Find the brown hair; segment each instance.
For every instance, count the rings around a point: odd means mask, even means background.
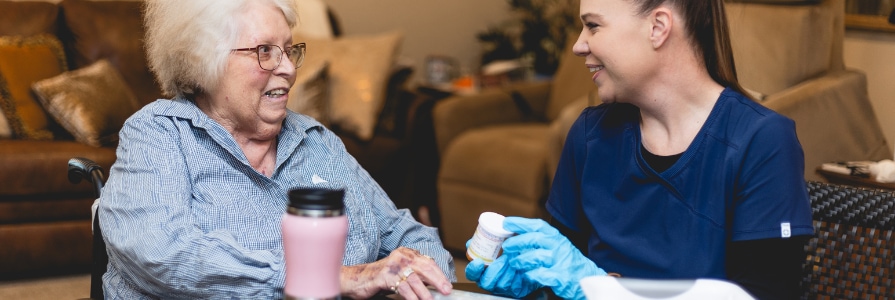
[[[631,0],[639,9],[639,14],[644,14],[667,2],[682,14],[685,20],[685,28],[689,34],[691,42],[703,59],[706,68],[711,77],[718,83],[723,86],[732,88],[744,95],[749,96],[738,82],[729,33],[727,21],[723,0]]]

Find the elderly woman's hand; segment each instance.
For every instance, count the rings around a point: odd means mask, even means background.
[[[341,276],[341,282],[342,294],[355,299],[363,299],[372,297],[377,293],[384,290],[391,290],[401,295],[404,299],[411,300],[419,299],[428,300],[433,298],[426,285],[434,287],[437,291],[445,295],[451,292],[452,286],[445,275],[432,258],[421,254],[413,249],[401,247],[391,253],[388,257],[372,263],[352,266],[342,267]]]

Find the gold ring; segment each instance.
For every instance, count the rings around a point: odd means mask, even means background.
[[[400,275],[399,273],[400,279],[401,277],[401,282],[405,281],[408,277],[414,273],[414,271],[412,268],[408,267],[404,269]]]

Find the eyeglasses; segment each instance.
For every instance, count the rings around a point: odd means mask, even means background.
[[[259,45],[253,48],[247,48],[231,49],[231,51],[251,51],[256,53],[257,55],[259,65],[263,70],[272,71],[279,67],[284,53],[296,68],[301,67],[306,51],[306,43],[299,43],[287,47],[285,51],[277,45],[263,44],[265,45]]]

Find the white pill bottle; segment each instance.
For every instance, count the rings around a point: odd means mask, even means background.
[[[501,246],[504,240],[515,234],[503,228],[504,216],[493,212],[485,212],[480,215],[477,228],[468,246],[466,253],[467,259],[471,260],[476,259],[482,259],[486,265],[491,264],[501,254],[502,248]]]

